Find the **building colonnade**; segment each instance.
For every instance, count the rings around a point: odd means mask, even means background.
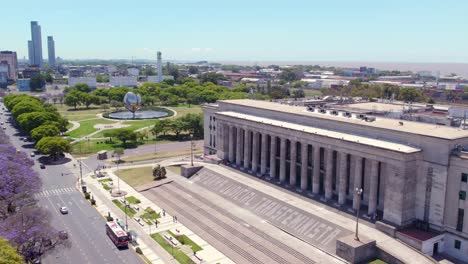
[[[288,137],[267,131],[256,130],[250,127],[226,123],[222,124],[224,133],[220,133],[224,158],[233,166],[253,174],[284,185],[300,192],[306,192],[319,197],[327,201],[335,201],[341,206],[345,205],[347,201],[352,200],[352,208],[356,209],[361,201],[367,205],[367,214],[374,217],[378,209],[383,209],[383,193],[382,183],[385,163],[381,161],[364,157],[351,153],[347,153],[342,150],[321,142],[315,142],[301,138]],[[355,193],[356,188],[363,189],[364,193],[358,197]]]

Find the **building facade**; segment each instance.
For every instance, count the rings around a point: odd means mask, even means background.
[[[97,86],[97,84],[96,77],[69,77],[68,81],[68,85],[73,88],[76,84],[80,83],[84,83],[91,87],[92,88],[96,88]]]
[[[57,68],[56,67],[56,62],[55,47],[55,43],[52,35],[47,37],[48,43],[48,57],[49,67],[53,69]]]
[[[392,119],[370,117],[333,110],[318,111],[299,106],[293,106],[270,102],[249,100],[227,100],[203,107],[205,136],[204,149],[205,154],[214,154],[232,166],[300,192],[308,194],[327,203],[355,210],[362,204],[369,218],[396,228],[402,228],[418,222],[425,222],[438,236],[431,242],[438,245],[423,252],[432,255],[434,251],[447,253],[468,261],[468,204],[466,200],[468,169],[468,154],[464,155],[463,146],[468,146],[468,130]],[[356,195],[355,188],[364,190],[361,195]]]
[[[37,21],[31,21],[31,39],[30,43],[28,40],[28,49],[30,53],[29,55],[30,61],[30,65],[38,65],[41,69],[43,65],[42,46],[41,27],[38,23]]]
[[[18,79],[17,82],[17,90],[21,92],[29,92],[31,90],[30,87],[30,79]]]
[[[116,87],[136,87],[137,85],[137,77],[135,76],[110,76],[109,81],[111,86]]]
[[[9,69],[8,78],[12,80],[16,80],[17,78],[16,71],[18,67],[17,56],[16,52],[10,51],[0,51],[0,64],[1,62],[5,62],[9,65]]]

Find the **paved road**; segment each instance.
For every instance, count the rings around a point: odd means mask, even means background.
[[[52,215],[52,222],[58,229],[67,231],[72,242],[72,248],[54,252],[43,259],[43,263],[123,263],[144,263],[131,249],[119,250],[115,247],[107,236],[104,229],[105,221],[99,214],[83,197],[75,188],[79,171],[68,164],[60,165],[46,165],[46,169],[40,169],[38,159],[42,157],[37,155],[34,159],[35,163],[34,168],[40,175],[43,183],[42,192],[36,195],[40,205],[48,209]],[[33,151],[31,143],[26,143],[19,140],[23,135],[16,130],[10,123],[6,123],[6,134],[10,136],[11,144],[22,151],[26,152],[28,155]],[[59,212],[59,206],[68,206],[70,213],[62,216]],[[0,121],[5,122],[8,116],[0,115]],[[0,102],[0,109],[5,106]],[[83,173],[87,172],[85,167]]]
[[[165,208],[171,215],[177,215],[180,222],[188,227],[231,259],[237,263],[314,263],[314,261],[265,233],[243,222],[241,219],[197,194],[184,187],[176,182],[172,182],[149,190],[141,193]]]

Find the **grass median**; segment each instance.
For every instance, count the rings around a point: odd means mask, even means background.
[[[171,245],[167,242],[165,238],[163,238],[160,234],[156,233],[157,234],[152,234],[151,237],[162,247],[170,254],[172,254],[175,259],[180,263],[187,264],[196,264],[196,262],[195,262],[178,248]]]
[[[119,201],[115,199],[111,201],[117,206],[125,213],[130,217],[133,218],[133,217],[136,213],[136,211],[132,208],[128,206],[127,207],[125,210],[125,205],[124,205]]]

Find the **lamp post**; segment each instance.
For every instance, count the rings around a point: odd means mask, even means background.
[[[356,225],[355,236],[355,240],[358,241],[360,240],[358,234],[358,229],[359,215],[360,207],[361,195],[363,191],[363,189],[361,188],[356,188],[355,191],[355,193],[357,201],[356,218]]]
[[[193,163],[193,133],[190,133],[190,150],[191,164],[192,168],[194,166]]]
[[[125,202],[124,205],[125,210],[124,208],[125,218],[125,231],[128,232],[128,228],[127,215],[127,206],[128,206],[126,202],[125,203],[126,199],[125,201],[125,197],[124,195],[124,201]]]

